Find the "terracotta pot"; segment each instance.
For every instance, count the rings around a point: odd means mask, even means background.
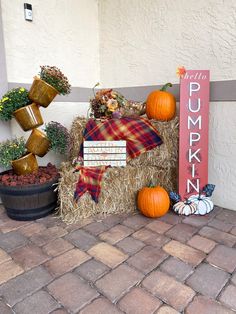
[[[37,160],[34,154],[30,153],[16,160],[14,160],[10,163],[12,163],[12,167],[14,171],[17,175],[22,175],[31,173],[38,170],[38,165]]]
[[[48,151],[50,146],[50,142],[46,135],[41,131],[38,129],[33,129],[30,136],[27,141],[26,143],[26,147],[28,151],[40,157],[43,157]]]
[[[29,98],[34,102],[41,106],[46,107],[49,105],[58,93],[58,91],[53,87],[44,81],[38,78],[36,78],[33,83],[30,89],[29,94]]]
[[[37,104],[35,103],[31,103],[33,104],[28,105],[17,110],[13,112],[13,114],[16,120],[24,131],[27,131],[35,128],[43,124],[44,123],[42,118],[40,110]]]

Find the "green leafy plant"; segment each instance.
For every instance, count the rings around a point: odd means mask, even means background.
[[[69,153],[70,149],[70,136],[68,131],[66,127],[59,123],[54,121],[51,121],[46,125],[45,130],[46,134],[48,138],[51,143],[50,145],[50,149],[57,153],[61,154],[66,155]]]
[[[16,88],[12,89],[5,94],[0,101],[0,120],[8,121],[9,120],[13,117],[13,112],[18,109],[27,105],[31,103],[31,102],[28,97],[28,90],[22,87],[18,87],[20,88]]]
[[[45,65],[47,66],[40,66],[41,70],[39,74],[40,78],[52,86],[57,90],[59,94],[65,95],[70,93],[71,89],[71,85],[70,85],[68,80],[66,76],[62,73],[60,69],[54,66],[49,66]]]
[[[14,160],[15,160],[20,158],[26,154],[27,150],[25,147],[25,139],[22,137],[18,138],[13,139],[4,141],[0,143],[0,166],[6,168],[10,166],[11,166],[11,161]]]

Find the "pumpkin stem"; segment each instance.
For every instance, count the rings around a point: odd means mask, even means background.
[[[169,87],[172,87],[172,83],[167,83],[159,90],[162,91],[167,91],[165,90]]]
[[[95,88],[101,84],[98,82],[94,85],[93,90],[94,97],[96,97],[95,92]]]
[[[149,187],[154,188],[156,186],[153,181],[154,180],[150,180],[150,182],[148,186]]]

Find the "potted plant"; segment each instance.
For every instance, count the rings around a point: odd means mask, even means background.
[[[28,90],[22,87],[14,88],[10,90],[4,95],[0,101],[0,120],[6,121],[11,120],[13,116],[25,132],[43,124],[43,120],[40,111],[38,107],[35,103],[31,103],[30,99],[28,97]]]
[[[25,141],[23,137],[19,138],[16,138],[11,140],[7,140],[3,142],[0,143],[0,166],[7,168],[12,166],[12,167],[14,171],[17,175],[22,175],[37,171],[38,167],[38,164],[36,158],[33,153],[28,153],[27,150],[25,146]]]
[[[65,127],[61,124],[58,122],[52,121],[45,125],[45,130],[48,140],[49,138],[50,144],[50,149],[57,153],[64,155],[68,155],[68,154],[70,150],[70,135],[66,127]]]
[[[41,69],[38,76],[35,77],[32,85],[29,92],[29,98],[34,102],[44,107],[46,107],[50,104],[57,94],[65,95],[70,93],[71,87],[67,78],[61,71],[60,69],[55,66],[50,66],[46,65],[44,66],[40,66]]]

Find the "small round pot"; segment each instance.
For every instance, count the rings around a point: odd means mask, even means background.
[[[36,128],[44,123],[42,118],[40,110],[37,104],[36,103],[32,103],[32,104],[25,106],[13,112],[13,114],[16,120],[21,127],[24,131],[32,130],[32,129]]]
[[[45,107],[46,108],[52,101],[58,93],[58,91],[53,87],[49,84],[42,80],[38,78],[35,78],[29,92],[29,96],[30,100],[36,103],[41,106]]]
[[[37,160],[34,154],[30,153],[28,153],[28,154],[16,160],[14,160],[11,162],[14,172],[18,175],[22,175],[31,173],[38,170],[38,165]]]
[[[30,136],[27,141],[26,143],[26,147],[28,151],[40,157],[43,157],[48,151],[50,146],[50,142],[46,135],[41,131],[38,129],[33,129]]]

